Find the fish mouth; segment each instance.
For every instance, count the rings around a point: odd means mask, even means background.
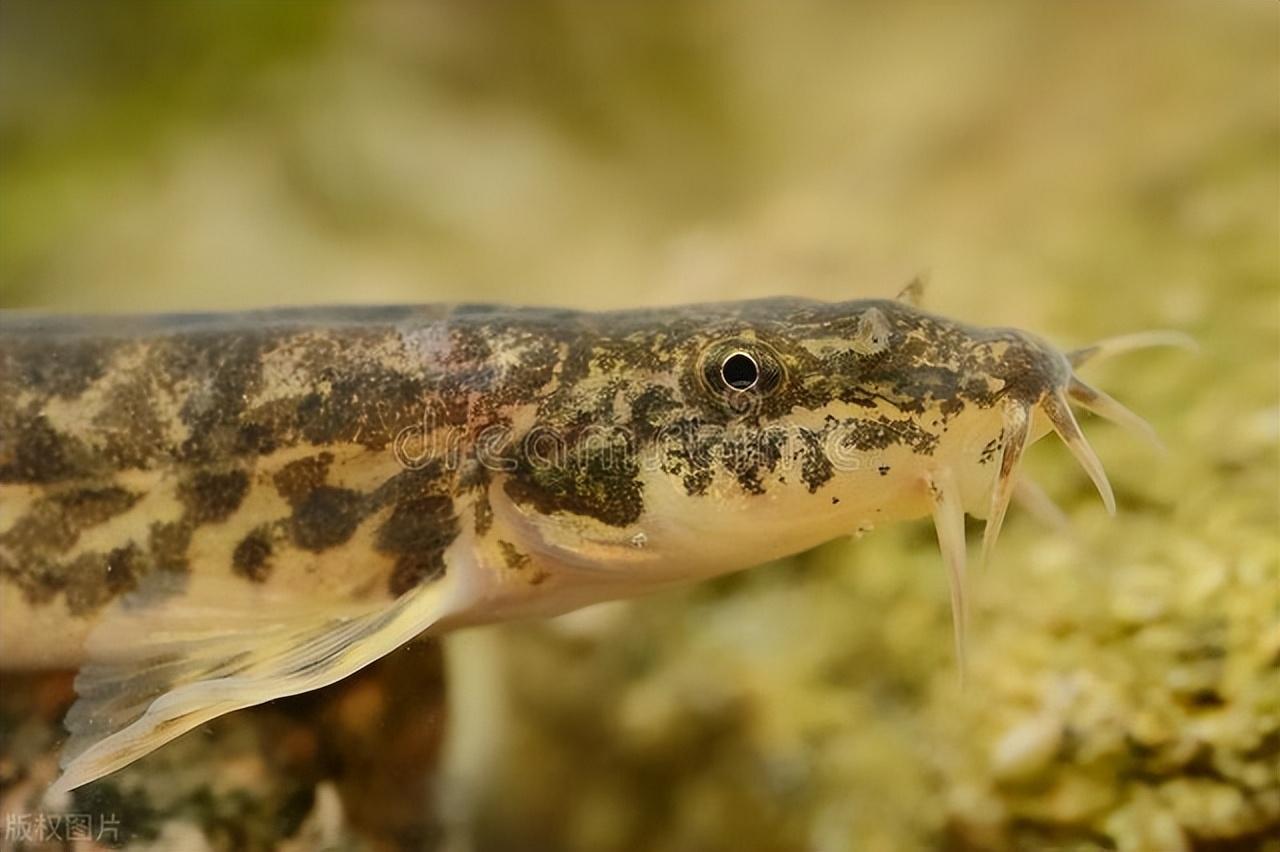
[[[1033,415],[1037,412],[1043,416],[1093,483],[1108,513],[1113,516],[1117,513],[1114,492],[1101,462],[1081,429],[1073,411],[1073,405],[1127,429],[1158,450],[1163,451],[1164,447],[1154,428],[1143,418],[1106,393],[1088,384],[1074,370],[1087,362],[1102,360],[1133,350],[1158,347],[1176,347],[1194,351],[1199,348],[1190,336],[1174,331],[1150,331],[1107,339],[1063,354],[1045,344],[1037,345],[1041,356],[1050,360],[1049,382],[1032,397],[1011,394],[1002,399],[1002,450],[989,504],[982,551],[983,563],[989,561],[1016,485],[1017,468],[1029,440]]]
[[[1034,415],[1041,414],[1093,482],[1109,514],[1116,513],[1115,495],[1103,467],[1076,420],[1072,404],[1128,429],[1159,449],[1163,447],[1150,423],[1113,398],[1075,375],[1075,367],[1136,349],[1170,346],[1194,350],[1198,348],[1193,339],[1179,332],[1158,331],[1115,337],[1065,354],[1029,335],[1019,335],[1021,343],[1011,361],[1011,378],[1000,401],[1002,424],[999,463],[990,495],[982,548],[982,566],[990,562],[1011,498],[1027,484],[1018,482],[1018,466],[1030,439]],[[949,573],[952,603],[954,638],[962,685],[964,680],[966,620],[964,511],[959,501],[953,472],[945,467],[928,475],[927,482],[940,548]]]

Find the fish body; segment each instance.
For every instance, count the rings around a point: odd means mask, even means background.
[[[1062,435],[1110,501],[1109,487],[1070,412],[1067,397],[1118,420],[1133,416],[1073,376],[1071,359],[1024,331],[973,327],[930,314],[904,300],[837,303],[777,299],[605,313],[483,306],[295,309],[233,314],[88,318],[0,314],[0,666],[81,666],[60,790],[94,780],[222,712],[332,683],[425,631],[568,610],[737,570],[893,521],[933,515],[952,578],[959,641],[963,639],[964,512],[988,519],[988,547],[995,542],[1023,447],[1051,429]]]

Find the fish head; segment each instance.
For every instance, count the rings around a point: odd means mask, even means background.
[[[952,479],[960,506],[977,517],[987,516],[1011,422],[1028,421],[1027,442],[1048,430],[1048,420],[1032,416],[1046,400],[1070,386],[1071,368],[1063,355],[1043,340],[1015,329],[988,329],[955,322],[897,301],[876,300],[828,304],[804,303],[785,311],[749,314],[696,334],[685,350],[681,386],[682,413],[648,450],[644,491],[651,514],[677,519],[688,562],[705,553],[722,565],[774,557],[896,521],[925,516],[932,511],[931,481],[943,470]]]
[[[524,440],[526,451],[505,485],[505,496],[560,554],[588,566],[620,565],[658,577],[696,578],[744,568],[891,522],[925,516],[937,510],[939,481],[947,480],[952,503],[964,512],[995,520],[989,536],[993,542],[1013,489],[1017,464],[1026,445],[1052,429],[1062,436],[1112,506],[1110,487],[1066,404],[1069,397],[1090,406],[1104,397],[1075,378],[1069,357],[1023,330],[968,326],[890,299],[829,303],[795,300],[765,300],[627,317],[629,325],[594,328],[596,352],[541,405]],[[540,429],[554,457],[527,452],[529,434]]]

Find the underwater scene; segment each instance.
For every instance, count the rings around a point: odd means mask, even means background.
[[[897,852],[901,850],[1280,850],[1280,5],[1265,0],[987,3],[370,0],[359,2],[0,2],[0,850],[439,850],[443,852]],[[570,465],[484,456],[483,416],[527,438],[531,423],[568,430]],[[582,434],[603,424],[627,426],[626,447],[664,453],[654,470],[602,457]],[[716,426],[714,461],[664,429]],[[418,446],[458,428],[461,461],[441,464]]]

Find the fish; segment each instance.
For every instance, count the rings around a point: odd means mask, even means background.
[[[949,580],[956,652],[963,666],[966,630],[966,514],[986,519],[982,560],[990,559],[1011,500],[1025,492],[1043,507],[1047,499],[1018,470],[1026,447],[1052,431],[1064,442],[1114,514],[1112,487],[1072,412],[1079,407],[1154,439],[1147,422],[1075,374],[1084,363],[1136,348],[1187,343],[1176,331],[1135,334],[1064,353],[1024,330],[967,325],[925,311],[915,283],[896,298],[833,302],[785,298],[602,312],[492,305],[313,307],[182,315],[84,316],[0,312],[0,668],[79,668],[54,796],[108,775],[207,721],[232,711],[332,684],[421,635],[512,619],[545,617],[734,572],[893,522],[932,517]]]

